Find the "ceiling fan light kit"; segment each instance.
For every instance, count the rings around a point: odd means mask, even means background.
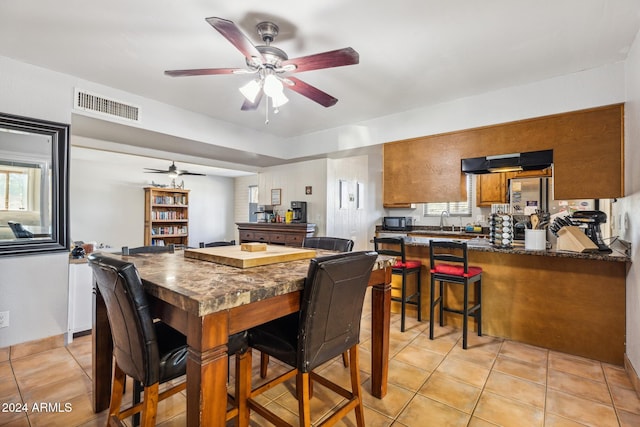
[[[268,113],[270,102],[276,114],[282,105],[286,104],[289,100],[284,93],[284,87],[288,88],[304,96],[325,107],[336,105],[338,99],[294,77],[285,77],[284,73],[292,73],[357,64],[359,63],[359,55],[355,50],[349,47],[293,59],[289,59],[287,54],[283,50],[271,45],[280,30],[276,24],[268,21],[261,22],[256,25],[257,33],[265,44],[255,46],[233,22],[222,18],[210,17],[205,20],[240,51],[245,57],[247,69],[217,68],[182,70],[166,70],[165,74],[173,77],[207,75],[230,74],[257,74],[257,77],[239,88],[245,99],[240,109],[244,111],[256,110],[264,94],[265,95],[266,117],[265,123],[269,122]]]
[[[245,97],[249,101],[253,104],[256,100],[258,95],[262,89],[262,80],[251,80],[246,84],[240,87],[239,90]]]

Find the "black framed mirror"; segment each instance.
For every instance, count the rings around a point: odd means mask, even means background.
[[[0,113],[0,256],[10,256],[65,251],[69,251],[70,247],[68,210],[69,206],[68,194],[69,160],[69,125],[65,124]]]

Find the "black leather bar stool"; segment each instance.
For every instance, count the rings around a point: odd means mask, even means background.
[[[392,274],[401,276],[402,280],[400,297],[392,297],[392,301],[401,302],[401,332],[405,332],[405,325],[406,305],[408,304],[417,306],[417,320],[421,321],[422,314],[421,293],[421,274],[422,264],[420,260],[407,260],[405,253],[405,246],[403,238],[389,237],[374,237],[374,250],[382,255],[396,256],[396,262],[392,269]],[[416,290],[412,295],[407,295],[407,277],[414,274],[416,278]]]
[[[468,317],[472,316],[476,319],[478,336],[482,336],[482,311],[481,307],[482,297],[482,267],[468,266],[468,251],[466,242],[429,240],[430,254],[430,273],[431,277],[430,296],[431,300],[430,309],[430,326],[429,335],[430,339],[434,339],[434,309],[438,305],[440,326],[444,326],[444,311],[463,315],[463,349],[467,349]],[[463,301],[462,308],[454,308],[445,305],[444,298],[445,283],[459,284],[463,286]],[[469,288],[471,284],[475,284],[475,302],[471,307],[469,300]],[[436,282],[439,282],[439,296],[435,299],[435,292]]]

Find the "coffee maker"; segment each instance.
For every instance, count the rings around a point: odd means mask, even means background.
[[[302,201],[291,201],[291,209],[293,214],[292,223],[307,223],[307,203]]]
[[[585,234],[598,246],[598,252],[611,253],[612,251],[604,242],[602,238],[600,226],[601,223],[606,223],[606,213],[593,210],[595,211],[577,211],[572,214],[570,219],[572,223],[577,225],[586,224]]]

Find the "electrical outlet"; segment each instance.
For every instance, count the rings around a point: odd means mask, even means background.
[[[9,311],[3,311],[5,312],[0,312],[0,328],[8,327],[9,325]]]

